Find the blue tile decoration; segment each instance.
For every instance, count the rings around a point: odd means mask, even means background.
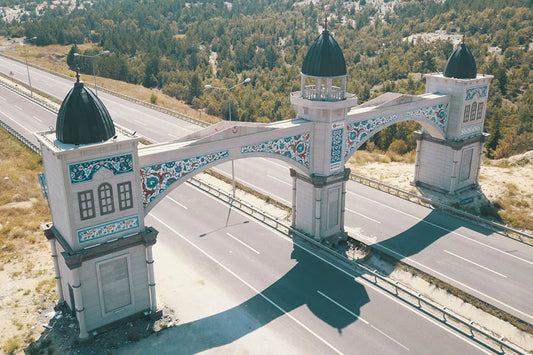
[[[481,86],[467,89],[466,94],[465,101],[469,101],[475,98],[476,94],[479,98],[485,98],[487,95],[488,90],[488,86],[486,84],[485,86]]]
[[[342,154],[342,141],[344,132],[343,128],[332,129],[331,151],[330,162],[330,169],[333,170],[337,169],[341,166]]]
[[[125,155],[116,156],[95,160],[72,164],[69,165],[69,171],[71,184],[83,183],[84,182],[91,181],[96,173],[102,168],[106,168],[114,174],[112,175],[118,175],[133,172],[133,158],[132,154],[123,154]]]
[[[433,105],[429,106],[406,112],[405,115],[408,119],[417,119],[415,118],[426,120],[431,122],[438,126],[441,131],[445,132],[448,120],[448,113],[449,103],[440,103],[442,104]]]
[[[310,155],[311,135],[310,132],[305,133],[287,137],[241,147],[241,154],[252,153],[271,153],[287,157],[308,168],[310,167]]]
[[[93,227],[78,231],[78,238],[80,243],[82,243],[105,237],[121,232],[137,228],[139,227],[139,220],[138,216],[133,216],[135,217],[130,217],[120,220]]]
[[[145,208],[171,185],[190,173],[216,161],[229,157],[229,151],[227,150],[184,159],[168,162],[140,168],[141,181],[143,192],[143,206]]]
[[[346,126],[347,132],[347,137],[345,145],[345,157],[350,156],[352,152],[356,150],[367,139],[373,134],[378,131],[383,126],[390,123],[397,121],[399,117],[398,114],[390,114],[392,115],[383,116],[369,119],[361,121],[354,122]]]

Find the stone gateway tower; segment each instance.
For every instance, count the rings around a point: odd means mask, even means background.
[[[490,75],[478,75],[475,59],[464,42],[449,57],[442,74],[432,74],[426,75],[426,93],[436,93],[450,95],[449,119],[446,127],[444,139],[439,139],[423,131],[416,133],[417,148],[414,183],[422,187],[427,187],[448,194],[456,194],[468,189],[477,187],[484,143],[489,135],[483,132],[490,80],[494,77]]]
[[[46,225],[44,232],[50,243],[55,267],[59,302],[64,302],[76,315],[80,330],[79,338],[88,338],[90,331],[115,321],[138,313],[156,311],[156,302],[153,270],[152,247],[156,241],[157,231],[144,225],[144,212],[142,203],[137,148],[138,138],[116,131],[112,119],[102,102],[80,82],[78,80],[63,102],[57,117],[56,130],[38,133],[49,193],[49,201],[53,223]]]

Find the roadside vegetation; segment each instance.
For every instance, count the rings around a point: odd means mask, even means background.
[[[33,341],[39,338],[43,328],[38,325],[45,309],[50,309],[57,299],[53,269],[49,245],[40,228],[41,224],[51,220],[47,202],[43,198],[37,176],[43,169],[40,155],[33,153],[0,127],[0,282],[2,286],[0,294],[0,350],[7,354],[20,353]]]
[[[203,113],[228,119],[228,93],[204,89],[206,84],[228,87],[247,77],[253,79],[250,85],[236,88],[231,97],[233,120],[264,122],[283,120],[294,116],[288,93],[299,89],[301,65],[306,52],[327,17],[329,28],[344,51],[349,77],[347,90],[357,95],[361,103],[387,91],[415,94],[424,92],[424,74],[440,71],[463,34],[477,61],[478,72],[494,75],[490,89],[485,131],[491,134],[487,144],[486,156],[499,159],[533,149],[533,49],[533,9],[528,1],[473,0],[466,2],[459,0],[352,1],[344,2],[333,0],[302,2],[291,0],[245,0],[234,2],[211,0],[200,3],[182,0],[99,2],[79,1],[61,4],[47,5],[41,1],[29,2],[19,6],[15,16],[8,16],[15,3],[11,0],[5,2],[0,17],[0,35],[13,38],[37,38],[25,46],[33,53],[33,46],[54,46],[47,57],[53,61],[54,70],[74,70],[78,65],[89,83],[93,71],[92,60],[74,54],[95,55],[107,49],[111,53],[95,58],[95,70],[100,76],[142,86],[152,90],[141,95],[143,100],[165,105],[169,104],[168,97],[173,97]],[[416,146],[411,132],[419,126],[411,123],[401,123],[387,128],[371,139],[377,148],[385,152],[395,140],[403,141],[410,152]],[[429,40],[415,39],[413,35],[432,34],[442,30],[446,36]],[[18,48],[20,57],[24,49]]]

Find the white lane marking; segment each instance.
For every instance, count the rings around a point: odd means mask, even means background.
[[[395,251],[381,245],[377,244],[376,243],[375,247],[381,248],[389,251],[390,252],[395,254],[403,259],[408,261],[411,263],[417,264],[433,273],[440,275],[451,280],[461,286],[469,289],[502,305],[503,305],[516,312],[533,319],[533,316],[532,316],[509,305],[505,303],[474,288],[466,284],[454,279],[443,273],[435,270],[420,263]]]
[[[23,111],[23,109],[17,105],[14,105],[15,108],[21,111]]]
[[[381,224],[381,223],[382,222],[377,220],[360,213],[348,208],[344,209],[349,212],[360,216],[376,223]]]
[[[43,123],[41,122],[43,121],[34,115],[32,117],[39,122]]]
[[[367,200],[373,202],[382,206],[393,210],[399,213],[410,217],[421,222],[428,224],[437,228],[456,235],[463,238],[471,241],[478,244],[486,247],[495,251],[514,258],[523,262],[533,265],[533,262],[524,259],[507,252],[501,250],[495,247],[486,244],[469,237],[457,232],[438,225],[415,216],[408,213],[387,205],[361,195],[355,193],[351,191],[346,191],[349,193]]]
[[[289,166],[288,165],[284,165],[277,162],[272,159],[262,158],[258,158],[260,159],[268,162],[269,163],[273,164],[288,170],[289,168]]]
[[[152,215],[152,217],[194,248],[225,270],[230,274],[268,302],[277,309],[300,326],[318,339],[331,349],[338,354],[343,354],[341,352],[328,342],[292,315],[286,311],[280,306],[273,301],[268,297],[261,292],[243,279],[230,269],[224,265],[208,253],[192,242],[185,237],[170,226],[157,217]]]
[[[462,257],[447,250],[442,250],[446,253],[460,259],[479,267],[495,274],[500,276],[504,278],[508,278],[507,276],[493,270],[489,268],[474,262],[466,258]]]
[[[2,96],[0,96],[0,99],[2,99],[2,101],[7,101],[7,99]]]
[[[406,309],[416,315],[422,318],[473,347],[488,355],[492,355],[492,353],[463,337],[459,334],[450,329],[439,322],[433,319],[413,308],[407,305],[380,289],[370,282],[359,276],[356,276],[334,264],[301,245],[295,242],[287,236],[267,225],[263,224],[258,225],[272,232],[281,239],[304,250],[304,251],[348,276],[352,278],[357,282],[371,289]],[[213,199],[219,203],[223,204],[223,202],[210,196],[205,191],[200,191],[200,192]],[[190,244],[205,254],[205,252],[188,240],[184,239]],[[246,216],[245,214],[237,210],[242,216]],[[287,315],[292,319],[295,319],[289,314]],[[171,228],[171,232],[175,230]],[[179,236],[183,237],[178,233]]]
[[[261,253],[244,242],[237,238],[231,234],[227,232],[226,231],[226,235],[227,235],[243,245],[254,252],[259,255]]]
[[[148,125],[144,122],[136,119],[133,120],[138,124],[142,126],[146,126]]]
[[[314,256],[318,259],[352,278],[360,283],[365,286],[370,288],[388,298],[392,301],[403,307],[408,310],[440,328],[477,349],[486,354],[494,354],[485,349],[458,334],[453,331],[439,322],[431,318],[424,314],[419,312],[415,309],[403,303],[389,294],[380,289],[360,276],[356,276],[327,260],[311,251],[300,244],[295,243],[293,244],[297,246],[308,253]],[[293,241],[287,237],[286,237],[289,241]]]
[[[178,205],[186,210],[188,210],[188,207],[187,207],[181,203],[170,197],[167,197],[169,200]]]
[[[319,290],[317,290],[318,295],[319,294],[345,311],[353,316],[357,319],[359,319],[365,323],[365,324],[369,325],[369,322],[353,312],[344,306],[325,294]]]
[[[15,120],[5,113],[4,112],[0,112],[2,114],[6,117],[12,121],[16,124],[17,124],[25,130],[30,133],[31,133],[35,132],[31,130],[26,127]]]
[[[282,180],[278,178],[268,174],[266,176],[271,178],[272,179],[284,184],[289,185],[287,186],[291,186],[293,185],[284,180]]]
[[[181,138],[179,136],[169,133],[166,134],[172,138],[176,139]]]

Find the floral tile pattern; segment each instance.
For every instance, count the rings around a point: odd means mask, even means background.
[[[333,170],[340,168],[342,157],[342,141],[344,132],[343,128],[333,129],[332,132],[331,150],[330,163],[330,169]]]
[[[442,132],[445,132],[448,120],[448,113],[449,103],[443,103],[441,104],[433,105],[429,106],[406,112],[405,115],[408,118],[415,119],[415,118],[427,120],[433,123],[439,127]]]
[[[476,94],[479,98],[485,98],[487,95],[488,90],[488,86],[486,84],[485,86],[481,86],[467,89],[466,94],[465,101],[469,101],[475,98]]]
[[[145,209],[155,199],[171,185],[179,180],[186,175],[192,172],[216,161],[229,157],[229,150],[212,153],[190,158],[158,164],[150,166],[142,167],[140,171],[143,194],[143,205]]]
[[[132,217],[116,221],[98,226],[78,231],[78,238],[80,243],[82,243],[112,235],[121,232],[137,228],[139,227],[139,220],[138,216]]]
[[[310,132],[297,135],[249,145],[241,147],[241,154],[250,153],[258,153],[258,152],[275,154],[287,157],[308,168],[310,167],[310,156],[311,134]]]
[[[482,125],[480,124],[476,124],[474,125],[473,125],[461,128],[461,136],[467,136],[479,133],[481,132]]]
[[[346,126],[347,133],[347,137],[345,145],[345,157],[350,156],[352,152],[356,150],[362,143],[374,133],[376,132],[384,125],[398,120],[399,117],[398,114],[390,114],[392,115],[383,116],[375,118],[368,119],[363,121],[354,122]]]
[[[102,168],[106,168],[115,175],[133,172],[133,158],[132,154],[122,155],[95,160],[72,164],[69,165],[69,171],[71,184],[83,183],[84,182],[91,181],[96,173]]]

